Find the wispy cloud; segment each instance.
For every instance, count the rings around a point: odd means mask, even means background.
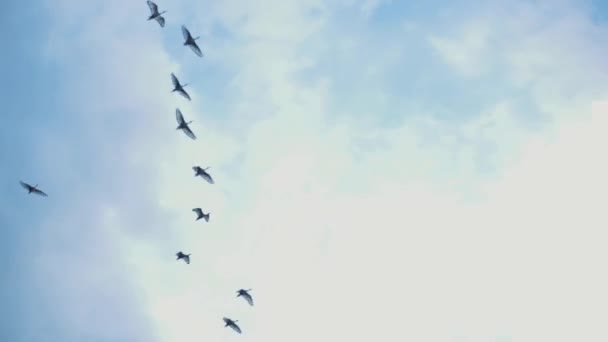
[[[28,206],[51,206],[26,249],[33,259],[20,305],[32,321],[22,340],[164,341],[242,338],[222,326],[222,315],[239,319],[245,335],[255,341],[340,339],[359,340],[489,341],[592,340],[602,337],[605,279],[597,274],[603,260],[601,227],[608,226],[599,204],[607,186],[604,177],[608,163],[602,156],[607,111],[602,41],[605,28],[591,21],[587,10],[570,1],[557,4],[545,15],[546,4],[491,5],[478,11],[460,13],[446,25],[440,25],[442,14],[431,20],[408,17],[388,32],[367,19],[380,1],[270,1],[227,1],[210,4],[158,3],[168,9],[166,29],[146,20],[146,3],[105,2],[98,6],[65,0],[54,6],[47,54],[63,71],[61,109],[66,120],[60,131],[45,131],[35,157],[50,193],[49,201]],[[186,24],[200,40],[205,57],[200,59],[181,44],[180,24]],[[199,139],[193,142],[175,130],[174,108],[181,108]],[[170,72],[191,84],[192,103],[171,93]],[[208,166],[217,183],[211,186],[193,177],[192,165]],[[256,306],[252,308],[234,298],[239,287],[252,288]],[[491,84],[496,99],[480,105],[476,94]],[[194,221],[193,206],[212,212],[209,224]],[[193,253],[190,266],[175,262],[174,252]],[[436,103],[451,97],[464,97],[449,109]],[[513,11],[522,17],[520,25],[505,16]],[[342,25],[355,22],[356,35]]]

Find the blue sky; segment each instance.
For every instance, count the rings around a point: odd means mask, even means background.
[[[106,1],[93,4],[75,0],[35,1],[25,4],[13,0],[4,5],[1,35],[7,47],[1,56],[5,78],[0,142],[2,205],[0,212],[2,267],[0,339],[8,341],[237,341],[383,340],[450,341],[605,341],[606,277],[602,276],[607,220],[603,211],[607,182],[608,79],[606,9],[599,1],[491,1],[482,5],[472,1],[292,0],[200,2],[156,2],[167,12],[165,29],[148,20],[146,1]],[[180,25],[201,36],[202,60],[182,45]],[[199,138],[194,142],[175,130],[175,107],[181,109]],[[171,92],[171,72],[190,85],[191,103]],[[217,183],[212,186],[193,178],[192,165],[208,166]],[[19,179],[36,184],[50,194],[48,198],[29,197],[18,184]],[[222,316],[238,319],[245,333],[241,337],[222,327]],[[234,298],[237,288],[253,288],[254,309]],[[209,224],[194,221],[194,206],[212,212]],[[193,253],[190,266],[175,262],[175,252]]]

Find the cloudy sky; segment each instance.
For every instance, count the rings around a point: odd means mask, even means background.
[[[473,342],[608,341],[607,211],[608,169],[608,5],[589,0],[485,1],[291,0],[157,1],[167,20],[165,29],[150,20],[146,1],[8,0],[0,13],[4,48],[0,57],[4,79],[0,133],[0,229],[1,280],[0,341],[110,341],[139,342],[172,341],[380,341]],[[199,36],[204,59],[182,45],[181,24]],[[194,142],[176,130],[175,111],[179,106],[199,138]],[[171,92],[171,72],[190,85],[191,103]],[[216,185],[193,177],[193,165],[209,166]],[[27,195],[17,181],[39,184],[49,198]],[[238,288],[253,288],[254,308],[234,296]],[[223,316],[239,320],[242,336],[223,327]],[[211,222],[195,222],[194,206],[211,212]],[[192,253],[190,266],[175,260],[176,251]]]

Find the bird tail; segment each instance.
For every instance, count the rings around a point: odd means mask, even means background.
[[[208,214],[203,215],[203,219],[204,218],[206,222],[209,222],[210,217],[210,213],[206,213]]]

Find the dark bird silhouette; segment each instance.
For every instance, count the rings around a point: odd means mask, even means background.
[[[237,299],[238,297],[242,297],[250,304],[248,305],[253,306],[253,300],[251,296],[248,292],[252,290],[253,289],[249,289],[245,290],[243,289],[241,289],[237,291]]]
[[[199,39],[200,37],[193,38],[189,31],[188,30],[183,24],[181,28],[182,29],[182,33],[185,40],[184,45],[190,46],[190,47],[194,52],[194,53],[200,57],[204,57],[200,49],[196,43],[195,41]]]
[[[189,137],[195,141],[196,137],[189,127],[188,125],[193,122],[192,121],[186,122],[185,121],[183,116],[180,110],[176,108],[176,118],[178,125],[177,130],[181,130]]]
[[[190,96],[189,95],[184,89],[184,87],[188,85],[187,83],[182,85],[179,81],[177,77],[172,73],[171,75],[172,81],[174,88],[172,91],[172,92],[176,92],[176,91],[182,95],[184,97],[189,100],[191,100]]]
[[[239,326],[235,323],[239,321],[237,320],[232,320],[228,318],[224,317],[223,319],[225,323],[225,327],[230,327],[235,331],[240,334],[241,334],[241,330]]]
[[[39,186],[37,184],[33,186],[29,184],[22,181],[20,181],[21,186],[27,190],[29,195],[30,194],[33,193],[41,196],[48,197],[48,195],[44,192],[36,188]]]
[[[204,179],[210,184],[214,184],[214,181],[210,175],[205,171],[211,167],[208,167],[204,169],[199,166],[194,166],[193,169],[195,172],[195,177],[198,176],[202,177]]]
[[[188,264],[190,264],[190,255],[192,254],[184,254],[184,253],[180,251],[181,252],[176,253],[177,259],[175,260],[179,260],[182,259]]]
[[[158,6],[153,2],[148,0],[147,3],[151,13],[148,19],[148,20],[152,20],[153,19],[157,21],[162,28],[165,24],[165,20],[162,16],[163,13],[166,13],[166,11],[163,11],[159,13],[158,8]]]
[[[210,213],[205,214],[202,210],[201,208],[194,208],[191,210],[197,214],[197,218],[196,221],[203,219],[207,222],[209,222],[210,217]]]

